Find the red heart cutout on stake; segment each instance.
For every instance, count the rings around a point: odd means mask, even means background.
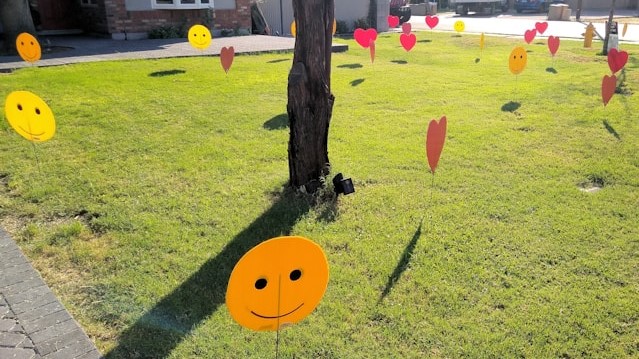
[[[604,75],[602,82],[601,92],[604,105],[604,107],[606,106],[614,94],[616,89],[617,79],[615,75],[610,76]]]
[[[398,26],[400,21],[399,17],[390,15],[390,16],[387,17],[388,24],[390,28],[394,28]]]
[[[403,33],[409,35],[412,29],[412,25],[410,23],[406,22],[402,24],[402,31]]]
[[[233,48],[235,47],[231,46],[229,47],[222,47],[220,54],[220,58],[221,64],[223,68],[227,74],[233,62],[235,53]]]
[[[550,53],[551,51],[552,56],[554,56],[558,50],[558,49],[560,45],[560,39],[559,37],[551,36],[548,39],[548,45],[547,43]]]
[[[447,120],[445,115],[440,119],[439,123],[433,119],[429,124],[426,139],[426,152],[429,165],[431,171],[434,175],[444,145],[446,134],[446,130]]]
[[[413,34],[401,34],[400,37],[400,42],[403,48],[408,52],[415,46],[416,42],[416,36]]]
[[[628,60],[628,53],[625,51],[619,51],[615,48],[611,48],[608,53],[608,64],[613,74],[619,71],[624,67]]]
[[[374,63],[375,55],[375,41],[371,41],[369,46],[370,54],[371,63]]]
[[[537,31],[536,29],[531,29],[533,30],[526,30],[524,36],[525,41],[529,44],[533,41],[536,35]]]
[[[425,21],[426,23],[429,27],[431,29],[435,28],[438,24],[439,22],[439,18],[436,16],[432,16],[428,15],[425,17]]]
[[[368,48],[369,47],[371,43],[375,41],[377,37],[377,31],[374,29],[368,29],[366,30],[359,28],[354,31],[354,37],[357,43],[364,48]]]
[[[543,34],[547,29],[548,27],[548,23],[546,22],[536,22],[535,27],[535,28],[539,34]]]

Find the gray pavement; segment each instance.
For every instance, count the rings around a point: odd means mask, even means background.
[[[454,31],[453,26],[456,21],[461,20],[465,23],[465,33],[471,33],[501,36],[523,36],[525,31],[535,28],[535,23],[547,21],[549,25],[547,30],[540,37],[556,36],[565,39],[581,40],[586,27],[590,21],[607,18],[609,12],[603,11],[589,11],[582,14],[580,22],[575,21],[574,11],[570,21],[548,21],[546,14],[525,13],[519,14],[509,12],[492,16],[476,15],[462,16],[451,13],[442,13],[438,15],[440,22],[434,30],[439,31]],[[623,36],[619,34],[619,42],[639,43],[639,23],[637,24],[629,24],[627,33]],[[412,16],[409,22],[414,30],[430,30],[425,21],[425,16]],[[615,15],[615,21],[623,22],[624,18],[638,17],[637,10],[616,10]],[[605,24],[601,22],[592,22],[598,34],[605,35]]]
[[[76,63],[128,59],[148,59],[213,55],[219,55],[222,48],[233,46],[236,54],[285,51],[293,51],[295,42],[295,38],[257,35],[250,36],[224,37],[213,39],[210,47],[203,51],[192,48],[186,39],[155,39],[133,40],[116,40],[86,36],[45,36],[40,38],[43,49],[42,59],[34,64],[36,66],[52,66]],[[9,71],[19,68],[34,66],[24,61],[19,56],[0,56],[0,71]],[[334,44],[334,51],[344,50],[342,45]]]
[[[97,359],[102,357],[94,345],[78,324],[66,310],[25,257],[17,245],[4,231],[0,230],[0,359]]]

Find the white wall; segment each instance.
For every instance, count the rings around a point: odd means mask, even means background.
[[[263,13],[270,28],[273,34],[278,33],[290,36],[290,26],[293,21],[293,17],[292,0],[266,0],[258,4]],[[347,22],[348,26],[352,27],[355,20],[367,17],[370,0],[335,0],[335,20]],[[280,16],[280,2],[282,5],[282,12],[283,16]]]
[[[609,10],[612,4],[612,0],[582,0],[582,5],[584,10]],[[636,6],[636,0],[616,0],[616,9],[634,9]],[[577,6],[578,0],[567,0],[566,3],[569,4],[571,9],[576,10]]]

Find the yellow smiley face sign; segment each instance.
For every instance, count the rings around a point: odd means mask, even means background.
[[[188,36],[188,40],[191,45],[195,48],[200,50],[204,50],[210,46],[212,40],[212,36],[208,28],[204,26],[200,25],[194,25],[189,29]]]
[[[52,112],[48,105],[38,96],[28,91],[13,91],[7,97],[5,103],[5,116],[12,127],[16,132],[28,140],[35,142],[43,142],[53,137],[55,130],[55,120]]]
[[[16,48],[18,52],[22,59],[28,62],[33,63],[37,61],[41,58],[41,48],[39,43],[35,37],[28,33],[22,33],[17,36],[16,41]]]
[[[327,259],[323,251],[317,244],[306,238],[294,236],[286,236],[267,240],[248,251],[237,263],[230,276],[226,294],[226,304],[233,319],[244,327],[258,331],[275,331],[286,325],[297,323],[311,313],[319,303],[327,287],[329,274]]]
[[[527,54],[526,50],[522,47],[517,47],[512,50],[509,59],[509,68],[510,72],[516,75],[520,74],[525,68],[527,63]]]
[[[463,21],[459,20],[455,22],[453,27],[456,32],[461,33],[465,30],[465,24]]]

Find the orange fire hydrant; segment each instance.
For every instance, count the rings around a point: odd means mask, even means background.
[[[582,34],[584,37],[584,47],[587,48],[591,48],[594,35],[595,29],[594,25],[591,23],[589,23],[584,34]]]

